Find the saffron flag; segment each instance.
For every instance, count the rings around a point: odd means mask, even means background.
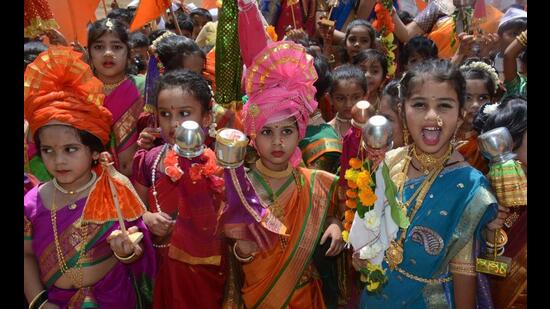
[[[59,26],[59,31],[64,35],[68,42],[74,41],[78,41],[82,46],[86,46],[87,42],[87,30],[88,24],[94,22],[96,19],[95,13],[100,0],[47,0],[55,20]]]
[[[143,26],[152,20],[160,16],[169,8],[171,4],[171,0],[141,0],[136,11],[135,16],[130,27],[130,32],[135,31]]]

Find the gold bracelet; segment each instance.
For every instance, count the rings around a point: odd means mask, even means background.
[[[130,256],[126,257],[121,257],[117,255],[115,251],[113,251],[114,256],[120,261],[128,261],[135,257],[136,254],[135,249],[134,251]]]
[[[237,243],[236,241],[233,247],[233,253],[235,257],[239,262],[246,263],[250,262],[254,259],[254,255],[250,255],[249,257],[245,258],[243,258],[238,255],[236,249]]]
[[[46,293],[46,290],[43,290],[37,294],[32,300],[29,304],[29,309],[32,309],[37,301],[42,295]],[[46,299],[47,301],[47,298]]]
[[[516,38],[520,44],[524,47],[527,47],[527,40],[523,31],[520,35],[516,36]]]
[[[47,299],[37,308],[40,309],[49,301]]]

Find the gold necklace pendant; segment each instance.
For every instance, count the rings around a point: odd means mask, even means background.
[[[77,208],[77,204],[75,203],[73,203],[67,207],[71,210],[75,210]]]
[[[435,157],[434,155],[428,154],[421,152],[418,154],[416,145],[412,147],[412,154],[421,165],[422,172],[427,175],[433,170],[441,165],[449,158],[452,151],[452,145],[449,143],[449,147],[444,155],[439,158]]]
[[[394,270],[398,265],[402,263],[403,259],[403,255],[404,251],[402,245],[397,242],[394,240],[392,240],[390,245],[385,254],[386,261],[391,270]]]

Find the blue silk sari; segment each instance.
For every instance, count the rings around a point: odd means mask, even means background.
[[[407,236],[404,242],[404,260],[398,267],[413,275],[426,279],[445,278],[453,275],[448,270],[448,264],[466,245],[473,238],[476,249],[472,254],[476,257],[481,238],[481,231],[496,215],[498,208],[489,183],[482,173],[465,163],[460,163],[444,169],[428,191],[423,205],[418,211],[407,230]],[[372,295],[363,290],[360,308],[454,308],[453,282],[428,284],[410,279],[396,270],[390,270],[384,261],[382,267],[387,269],[388,282],[379,295]],[[405,202],[418,188],[426,176],[406,181],[403,198]],[[478,274],[478,307],[488,299],[481,299],[480,288],[484,288]],[[400,238],[401,229],[396,236]]]

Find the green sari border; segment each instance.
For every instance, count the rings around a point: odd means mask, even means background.
[[[110,222],[103,224],[103,226],[96,234],[93,239],[86,244],[85,250],[87,251],[94,246],[98,239],[102,237],[104,233],[108,230],[113,226],[114,226],[115,222]],[[45,283],[46,288],[50,288],[57,280],[62,274],[60,269]],[[66,263],[68,268],[74,267],[78,260],[80,256],[80,251],[77,251],[70,260]],[[94,261],[82,264],[82,267],[92,266],[102,262],[111,257],[111,255],[107,255],[107,256],[101,259]]]

